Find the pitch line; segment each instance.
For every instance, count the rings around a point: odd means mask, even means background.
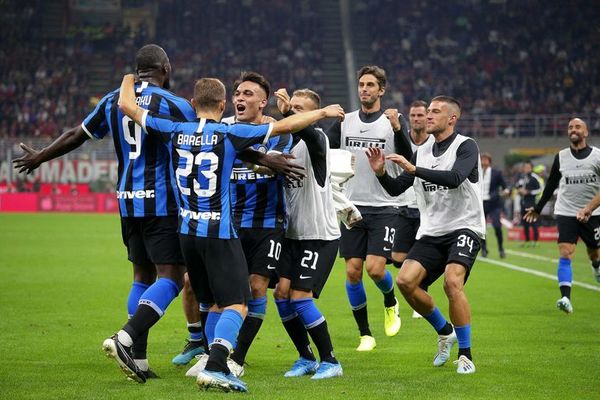
[[[478,261],[482,261],[488,263],[516,271],[522,272],[556,281],[557,280],[556,276],[543,272],[527,268],[504,262],[487,258],[478,258]],[[581,287],[589,289],[595,291],[600,292],[600,286],[591,285],[583,282],[576,281],[572,281],[572,285]]]
[[[528,253],[514,250],[506,249],[505,251],[506,253],[522,257],[539,260],[542,261],[546,261],[554,263],[558,263],[558,259],[555,259],[543,256]]]

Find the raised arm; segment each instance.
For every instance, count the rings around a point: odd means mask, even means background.
[[[18,144],[24,152],[22,156],[12,161],[14,168],[19,170],[19,173],[24,172],[29,174],[39,167],[43,163],[68,153],[82,145],[89,137],[80,125],[66,131],[46,147],[38,151],[22,143]]]
[[[273,128],[271,132],[271,136],[275,136],[287,133],[291,133],[299,131],[308,126],[324,118],[339,118],[343,119],[345,115],[341,106],[335,104],[316,110],[295,114],[273,123]]]
[[[135,76],[132,74],[126,74],[123,78],[120,90],[118,105],[120,110],[138,124],[138,125],[143,126],[144,121],[143,120],[145,110],[137,105],[135,99],[135,88],[134,90]]]

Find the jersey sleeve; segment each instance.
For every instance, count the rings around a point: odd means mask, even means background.
[[[228,126],[227,134],[236,151],[240,151],[257,143],[262,143],[266,145],[270,137],[271,132],[273,128],[273,123],[256,125],[241,123],[236,123]]]
[[[106,119],[106,106],[113,101],[116,93],[112,92],[103,97],[92,112],[85,118],[81,125],[83,130],[90,138],[98,140],[103,138],[109,131],[109,125]]]
[[[142,127],[147,134],[161,137],[162,140],[166,141],[170,140],[173,134],[179,130],[181,123],[172,117],[164,115],[161,115],[145,110],[142,119]]]
[[[267,153],[282,153],[287,154],[290,152],[292,145],[292,135],[288,134],[284,134],[276,137],[270,138],[267,145]]]
[[[331,149],[339,149],[341,144],[341,120],[336,120],[325,132],[327,136],[329,141],[329,145]]]

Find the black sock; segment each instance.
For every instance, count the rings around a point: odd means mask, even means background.
[[[308,334],[303,324],[298,316],[295,317],[284,322],[282,321],[283,325],[287,332],[290,338],[294,344],[298,352],[300,357],[304,358],[309,360],[316,361],[316,359],[310,345]]]
[[[263,319],[254,317],[247,316],[244,321],[238,335],[237,344],[231,358],[235,362],[240,365],[243,365],[248,351],[262,324]]]
[[[136,339],[132,347],[132,353],[134,359],[147,359],[147,342],[149,331],[147,330],[139,335]]]
[[[482,251],[487,251],[487,243],[485,239],[482,239],[481,242],[481,247]]]
[[[395,305],[396,305],[397,302],[395,296],[394,291],[393,289],[386,293],[383,293],[384,297],[384,307],[391,307]]]
[[[468,359],[472,361],[471,348],[469,347],[467,348],[459,348],[458,356],[460,357],[462,355],[466,356]]]
[[[600,260],[596,261],[592,261],[592,267],[596,269],[598,269],[600,266]]]
[[[436,332],[440,335],[447,335],[451,334],[453,330],[453,326],[450,323],[446,322],[446,325]]]
[[[498,248],[499,250],[503,250],[503,236],[501,227],[494,227],[495,234],[497,239]]]
[[[151,307],[143,304],[139,304],[137,309],[135,313],[127,323],[122,329],[129,334],[133,341],[137,341],[139,336],[144,332],[148,331],[153,325],[157,323],[160,318],[159,314]]]
[[[224,346],[220,344],[216,343],[211,346],[209,357],[205,369],[209,371],[213,371],[222,372],[226,374],[230,374],[230,371],[226,364],[226,361],[229,354],[229,350]]]
[[[360,335],[363,336],[365,335],[372,336],[372,334],[369,328],[367,308],[365,304],[365,306],[361,308],[356,310],[352,310],[355,319],[359,329]]]
[[[571,291],[571,286],[563,285],[559,287],[561,294],[561,296],[566,297],[570,299]]]
[[[333,353],[333,348],[329,332],[328,333],[327,322],[324,320],[323,322],[316,326],[312,328],[308,329],[308,332],[318,350],[321,362],[339,363],[338,362]]]

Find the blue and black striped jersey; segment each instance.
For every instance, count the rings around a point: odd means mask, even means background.
[[[151,113],[146,111],[143,119],[143,127],[150,136],[162,136],[163,140],[170,141],[172,149],[172,162],[180,195],[179,232],[186,235],[224,239],[238,238],[232,222],[230,196],[230,183],[234,162],[239,152],[258,143],[264,143],[268,141],[273,124],[252,125],[239,123],[231,125],[204,119],[198,119],[192,122],[180,122],[172,118]]]
[[[170,147],[158,138],[142,134],[142,129],[118,109],[119,89],[104,96],[92,113],[87,116],[81,125],[84,131],[93,139],[101,139],[108,133],[112,133],[114,145],[118,160],[118,173],[117,194],[121,217],[142,217],[176,215],[178,211],[177,192],[174,174],[170,166]],[[138,105],[153,112],[172,116],[180,120],[196,120],[195,111],[189,102],[158,86],[143,81],[135,85]]]
[[[283,191],[283,177],[278,175],[261,175],[247,168],[241,160],[235,161],[231,181],[231,198],[233,210],[234,227],[239,228],[266,228],[285,227],[286,221],[285,201]],[[267,145],[259,144],[254,145],[252,149],[266,153],[270,152],[289,153],[292,145],[292,138],[290,134],[286,134],[269,139]]]

